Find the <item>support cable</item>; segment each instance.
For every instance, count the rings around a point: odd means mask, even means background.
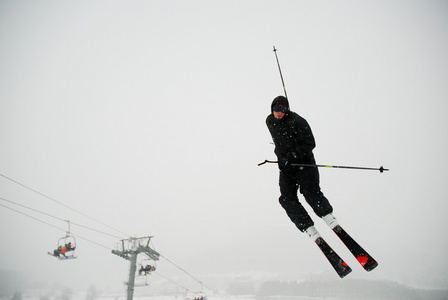
[[[120,230],[110,226],[85,214],[60,202],[48,196],[17,181],[2,174],[0,174],[3,177],[35,193],[62,206],[71,210],[88,218],[103,225],[123,234],[127,236],[131,236],[130,235]]]
[[[230,300],[231,298],[219,292],[214,290],[207,286],[203,284],[203,282],[164,256],[160,254],[160,256],[177,268],[183,272],[188,275],[202,286],[206,288],[221,298]],[[1,204],[0,205],[1,206],[32,219],[59,230],[66,232],[66,230],[58,227],[35,217],[5,205]],[[14,202],[0,197],[0,201],[1,200],[11,203],[18,206],[26,208],[31,210],[62,221],[66,222],[67,220],[54,216],[49,214]],[[76,237],[84,240],[91,243],[104,248],[110,251],[114,250],[113,249],[76,234],[70,233],[72,235]],[[187,291],[195,292],[191,290],[172,280],[167,277],[162,275],[158,272],[154,273],[165,279]],[[73,224],[79,226],[101,233],[109,235],[109,234],[101,232],[97,230],[71,222]]]
[[[203,284],[203,282],[173,262],[164,256],[159,252],[159,256],[163,258],[167,261],[186,274],[193,278],[196,282],[200,283],[201,287],[201,293],[202,291],[202,286],[203,286],[212,292],[216,295],[222,298],[227,299],[232,299],[226,296],[226,295],[214,290],[207,286]],[[171,282],[183,288],[187,291],[194,292],[189,289],[188,289],[173,281],[161,275],[157,272],[154,274],[157,274]],[[150,242],[151,244],[153,249],[155,250],[155,248],[151,240]]]
[[[188,275],[197,282],[206,288],[211,291],[218,295],[220,297],[226,299],[232,299],[225,295],[217,292],[215,291],[211,288],[203,284],[203,282],[194,276],[190,273],[183,269],[179,266],[161,254],[160,253],[160,257],[164,258],[167,261],[183,272]]]
[[[167,277],[160,274],[158,271],[153,273],[159,276],[176,285],[187,291],[192,292],[192,291],[178,283],[172,280]]]
[[[32,208],[26,206],[4,198],[0,197],[0,200],[2,200],[13,204],[27,209],[31,210],[50,217],[54,218],[58,220],[67,222],[70,220],[66,220],[49,214]],[[110,236],[116,238],[121,239],[121,237],[116,236],[99,230],[92,228],[76,223],[70,221],[71,224],[74,225],[99,233]]]
[[[201,281],[197,278],[185,270],[181,268],[181,267],[177,265],[173,262],[161,254],[160,253],[160,257],[164,258],[167,261],[183,272],[188,275],[192,278],[199,283],[201,283]]]
[[[7,206],[0,204],[0,206],[4,207],[18,213],[23,215],[40,222],[45,224],[51,227],[55,228],[64,232],[66,232],[66,230],[58,227],[39,219],[22,212]],[[107,249],[109,250],[113,250],[112,249],[106,246],[100,244],[96,242],[90,240],[86,238],[76,234],[70,233],[72,235],[79,238]]]
[[[64,204],[17,181],[2,174],[0,174],[3,177],[33,192],[38,194],[43,197],[56,203],[77,213],[82,215],[94,221],[110,228],[118,232],[120,232],[130,237],[130,235],[120,230],[110,226],[83,213]],[[218,296],[225,299],[232,299],[214,290],[203,284],[203,282],[164,256],[160,254],[160,256],[177,268],[189,276],[197,282]],[[20,211],[7,206],[0,204],[1,206],[23,215],[40,222],[57,229],[66,232],[66,230],[58,227],[39,219],[29,215]],[[63,221],[68,222],[68,220],[63,219],[38,210],[25,206],[3,198],[0,198],[2,200],[22,207],[45,215]],[[121,238],[92,228],[71,222],[71,224],[78,226],[100,233],[121,239]],[[90,240],[81,236],[77,235],[71,233],[72,235],[89,242],[109,250],[113,249]],[[171,280],[164,276],[159,274],[162,277],[186,290],[192,291]]]

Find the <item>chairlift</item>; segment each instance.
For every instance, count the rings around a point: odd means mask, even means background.
[[[200,292],[196,292],[195,291],[193,300],[207,300],[207,296],[204,292],[203,293],[202,282],[200,282],[201,288]]]
[[[60,260],[65,260],[78,258],[75,255],[76,244],[76,240],[74,236],[70,234],[70,223],[69,225],[69,229],[65,236],[61,237],[58,241],[58,244],[56,249],[52,252],[48,252],[49,255],[56,257]]]
[[[154,260],[148,259],[144,259],[140,262],[138,272],[138,276],[146,276],[151,275],[152,272],[156,270],[156,263]]]
[[[134,280],[134,287],[144,287],[149,285],[149,278],[146,276],[136,276]]]
[[[207,300],[207,295],[203,292],[196,292],[198,293],[194,293],[193,298],[193,300]]]
[[[202,292],[194,292],[186,290],[185,300],[207,300],[207,296],[206,293]]]

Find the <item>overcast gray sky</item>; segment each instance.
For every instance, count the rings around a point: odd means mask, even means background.
[[[295,228],[278,203],[278,168],[274,165],[256,166],[265,159],[276,159],[265,122],[272,99],[283,92],[272,46],[276,46],[292,110],[308,119],[318,144],[315,153],[317,163],[391,168],[386,172],[320,169],[322,190],[329,199],[340,224],[379,261],[379,268],[366,274],[333,233],[312,213],[317,228],[354,270],[350,278],[393,280],[413,285],[448,287],[448,263],[442,259],[448,251],[446,194],[448,158],[447,128],[448,98],[448,1],[95,1],[4,1],[0,1],[0,173],[120,231],[115,231],[0,176],[0,197],[75,223],[120,237],[153,235],[153,245],[161,254],[198,277],[212,274],[273,272],[301,280],[311,274],[336,274],[315,245]],[[72,274],[82,283],[103,281],[115,287],[127,278],[128,262],[109,253],[118,239],[71,224],[71,232],[78,235],[77,261],[61,262],[47,255],[63,234],[68,224],[0,199],[0,203],[52,224],[55,228],[0,206],[0,269],[33,270],[31,276],[52,280]],[[159,262],[160,274],[175,274],[166,261]]]

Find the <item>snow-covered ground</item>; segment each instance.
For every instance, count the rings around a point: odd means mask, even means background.
[[[194,298],[187,297],[179,295],[160,295],[156,296],[134,296],[133,299],[136,300],[193,300]],[[256,299],[255,296],[207,296],[206,300],[219,300],[223,299],[246,300],[252,300]],[[36,294],[38,295],[22,295],[21,300],[63,300],[64,298],[60,296],[48,297],[43,296]],[[101,296],[94,299],[101,300],[126,300],[126,293],[121,295],[115,295]],[[80,293],[71,296],[70,298],[65,298],[68,300],[84,300],[88,299],[85,294]],[[9,299],[8,297],[4,299]]]

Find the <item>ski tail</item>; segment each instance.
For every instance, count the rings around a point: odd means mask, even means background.
[[[322,237],[318,237],[315,241],[334,269],[340,277],[341,278],[343,278],[351,272],[352,270],[339,256],[329,245]]]
[[[361,265],[366,271],[370,271],[374,269],[378,266],[378,262],[359,245],[339,224],[332,229],[354,256]]]

